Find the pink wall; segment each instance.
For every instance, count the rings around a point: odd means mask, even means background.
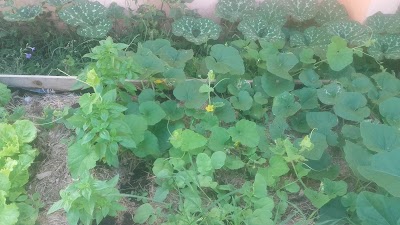
[[[362,22],[369,16],[379,11],[388,14],[395,13],[400,4],[400,0],[337,0],[344,5],[352,18],[360,22]],[[191,3],[188,3],[187,6],[192,9],[196,10],[203,16],[209,18],[215,19],[215,7],[218,1],[219,0],[195,0]],[[161,0],[137,0],[137,5],[134,0],[97,0],[101,3],[107,6],[113,2],[115,2],[121,6],[128,7],[133,10],[136,10],[140,5],[145,4],[150,4],[154,5],[158,8],[161,8]],[[17,5],[38,4],[39,0],[15,0]],[[258,2],[261,2],[265,0],[255,0]]]

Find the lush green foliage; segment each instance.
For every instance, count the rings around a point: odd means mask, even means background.
[[[76,132],[68,150],[68,166],[75,182],[61,192],[62,199],[53,206],[50,212],[60,209],[66,209],[70,224],[99,222],[107,215],[115,216],[121,208],[117,202],[122,196],[115,187],[118,176],[109,181],[98,181],[90,175],[97,164],[104,163],[111,167],[119,167],[120,152],[130,152],[149,163],[157,189],[148,196],[139,198],[142,202],[133,219],[135,223],[190,224],[285,224],[294,217],[301,218],[300,223],[335,224],[398,224],[400,219],[397,213],[399,201],[400,169],[396,161],[400,156],[400,120],[399,111],[400,81],[396,75],[385,67],[390,60],[399,60],[398,17],[376,14],[364,25],[348,20],[343,8],[334,1],[299,0],[271,1],[258,5],[239,0],[218,2],[218,14],[224,19],[221,27],[210,20],[188,15],[177,16],[172,24],[172,32],[176,37],[167,39],[155,38],[154,32],[132,49],[132,44],[117,43],[110,37],[102,41],[83,57],[91,61],[79,75],[80,83],[94,91],[80,96],[78,109],[71,109],[62,115],[66,126]],[[108,14],[96,3],[81,3],[71,6],[61,6],[61,17],[78,27],[78,34],[92,37],[105,35],[109,27]],[[305,213],[297,207],[294,198],[304,197],[314,208]],[[146,30],[155,30],[156,20],[144,17]],[[16,208],[0,195],[0,199],[6,209],[14,212]],[[10,93],[0,89],[0,102],[8,102]],[[139,79],[142,83],[136,86],[125,79]],[[3,125],[16,130],[21,122]],[[20,140],[32,140],[32,134],[27,132]],[[91,15],[92,6],[102,13]],[[56,5],[63,5],[63,1],[50,1]],[[193,43],[188,50],[179,49]],[[224,44],[219,43],[220,33],[224,40]],[[341,163],[352,171],[341,169]],[[94,19],[90,25],[84,18]],[[83,13],[73,17],[78,10]]]
[[[25,190],[25,185],[29,179],[28,169],[33,162],[38,153],[36,149],[32,148],[30,144],[36,137],[37,131],[33,123],[27,120],[18,120],[11,124],[7,122],[7,115],[5,110],[2,106],[8,103],[10,99],[10,92],[4,85],[0,83],[0,113],[0,141],[0,220],[2,224],[15,225],[13,224],[24,225],[34,225],[37,219],[40,205],[38,201],[38,196],[28,196]]]

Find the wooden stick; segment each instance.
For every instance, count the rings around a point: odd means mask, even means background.
[[[7,86],[19,88],[44,89],[51,89],[57,92],[69,91],[73,91],[82,89],[85,86],[79,85],[83,83],[78,81],[76,76],[57,76],[35,75],[0,75],[0,82],[7,85]],[[126,80],[138,87],[141,87],[142,84],[147,84],[150,82],[147,80]],[[187,80],[198,80],[202,82],[207,82],[207,79],[197,79],[193,78]],[[294,81],[296,85],[302,85],[301,81],[295,79]],[[322,80],[323,84],[326,84],[332,82],[329,80]],[[247,80],[247,82],[252,83],[252,80]]]

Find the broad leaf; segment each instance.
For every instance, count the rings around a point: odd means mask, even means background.
[[[362,221],[362,225],[396,225],[400,224],[400,214],[398,213],[400,210],[400,198],[396,198],[384,196],[383,195],[369,192],[361,192],[358,196],[356,202],[356,206],[357,214],[361,221]]]
[[[372,151],[376,152],[395,151],[400,151],[400,131],[394,127],[382,124],[375,124],[367,122],[364,122],[360,124],[361,135],[364,143],[366,147]]]
[[[286,121],[286,118],[280,116],[276,116],[274,120],[272,122],[269,127],[269,132],[272,140],[275,140],[279,138],[283,138],[284,137],[284,133],[289,127],[289,126]]]
[[[387,191],[392,195],[396,197],[400,197],[400,189],[398,188],[400,185],[400,164],[397,162],[400,157],[400,150],[395,150],[390,152],[382,152],[371,156],[371,164],[367,166],[359,166],[358,169],[361,175],[367,179],[374,182],[379,186],[383,188]]]
[[[254,11],[255,5],[255,1],[253,0],[219,0],[217,4],[216,9],[216,13],[219,17],[227,20],[233,23],[238,21],[242,19],[244,15],[253,11]]]
[[[159,104],[158,104],[154,101],[148,101],[141,103],[139,107],[139,110],[142,115],[146,120],[148,125],[154,125],[162,120],[166,115],[166,114]]]
[[[334,21],[347,20],[348,18],[349,17],[345,7],[337,1],[335,0],[323,0],[318,6],[318,11],[315,18],[316,22],[320,24],[321,25]]]
[[[207,142],[207,139],[203,136],[191,130],[187,129],[183,130],[182,129],[178,129],[173,132],[171,138],[170,136],[170,141],[172,145],[176,148],[180,148],[183,151],[188,152],[186,151],[191,151],[205,146]]]
[[[398,15],[394,14],[383,14],[380,10],[373,15],[368,17],[365,22],[365,25],[372,29],[374,34],[381,34],[390,33],[388,34],[396,33],[400,33],[400,18]]]
[[[267,59],[267,70],[273,74],[277,76],[287,80],[291,80],[293,79],[289,72],[299,61],[296,56],[292,53],[280,53],[277,55],[270,55]]]
[[[214,40],[218,39],[220,34],[221,30],[220,26],[211,20],[206,18],[183,17],[172,24],[172,33],[177,36],[183,36],[187,40],[197,45],[205,43],[210,39]]]
[[[312,19],[316,15],[318,8],[318,1],[316,0],[284,0],[284,4],[289,15],[296,21],[303,22]]]
[[[0,107],[5,105],[8,104],[8,103],[11,99],[11,90],[8,89],[7,86],[1,83],[0,84]]]
[[[210,157],[207,154],[203,153],[199,153],[196,158],[197,171],[201,174],[207,174],[213,170],[212,162]]]
[[[243,60],[240,55],[238,50],[232,47],[223,45],[222,44],[212,45],[211,49],[210,56],[205,58],[207,69],[212,70],[216,73],[226,74],[227,73],[234,75],[243,75],[245,72],[244,64]]]
[[[310,88],[304,87],[306,88],[299,89],[292,92],[295,96],[297,96],[302,109],[304,110],[318,108],[319,106],[317,94],[317,90],[314,88]]]
[[[261,15],[257,17],[250,17],[246,18],[240,22],[238,26],[238,30],[243,34],[246,40],[256,41],[257,40],[263,40],[268,41],[272,43],[284,43],[285,39],[285,36],[281,29],[281,26],[274,23],[269,22]]]
[[[362,166],[369,166],[370,164],[371,159],[372,155],[366,148],[362,146],[349,141],[346,141],[346,146],[345,144],[343,151],[344,149],[345,157],[346,161],[356,177],[360,179],[365,180],[365,179],[361,174],[358,169]]]
[[[179,100],[185,103],[186,108],[199,108],[203,106],[208,98],[208,97],[207,93],[200,93],[199,90],[203,83],[201,81],[195,80],[189,80],[182,83],[178,84],[175,88],[173,92],[174,96]]]
[[[386,120],[389,125],[394,126],[400,128],[400,98],[397,98],[393,97],[384,101],[379,104],[379,111],[382,116]]]
[[[145,203],[137,208],[134,215],[133,220],[136,223],[142,224],[146,222],[149,218],[150,216],[154,214],[154,210],[152,206],[148,203]]]
[[[339,94],[336,100],[336,104],[335,104],[333,109],[336,114],[344,119],[357,122],[360,122],[370,115],[370,109],[366,106],[367,102],[367,100],[361,93],[355,92],[345,92],[340,94]]]
[[[328,105],[332,105],[336,104],[336,99],[338,95],[344,91],[344,90],[339,84],[335,83],[330,83],[332,84],[325,85],[321,88],[317,90],[317,95],[320,101],[325,104]]]
[[[246,146],[251,147],[256,147],[259,143],[260,137],[258,134],[257,126],[254,122],[243,119],[236,123],[235,127],[232,127],[228,129],[228,133],[231,135],[232,139],[234,142],[238,142]]]
[[[367,28],[359,23],[354,21],[339,21],[335,22],[329,23],[326,26],[327,31],[332,35],[338,36],[346,40],[347,44],[348,42],[350,46],[360,46],[365,45],[370,38],[370,35]]]
[[[318,74],[312,69],[306,69],[302,71],[299,76],[300,81],[306,86],[316,88],[318,88],[322,86],[322,81],[318,78],[320,78]]]
[[[332,39],[332,43],[328,45],[327,56],[328,63],[331,69],[335,71],[340,71],[342,70],[353,62],[353,50],[347,47],[347,42],[341,38],[336,36],[335,35]]]
[[[293,115],[298,111],[301,109],[301,105],[297,102],[295,102],[295,99],[293,95],[288,92],[284,92],[274,98],[272,107],[272,111],[274,115],[282,117],[288,117]]]
[[[244,111],[249,110],[253,104],[253,99],[247,91],[240,91],[237,96],[232,96],[230,99],[230,101],[235,109],[241,110]]]
[[[372,55],[375,59],[380,60],[389,59],[393,59],[395,60],[400,59],[400,38],[398,34],[388,34],[384,35],[374,35],[373,39],[375,40],[372,45],[368,48],[368,53]]]
[[[261,85],[263,90],[270,96],[275,97],[281,94],[286,91],[290,91],[293,90],[295,85],[293,81],[291,80],[284,79],[280,77],[276,76],[272,74],[266,74],[261,77]]]
[[[82,145],[81,143],[77,142],[76,142],[68,148],[68,154],[67,161],[68,167],[70,171],[73,178],[77,178],[80,176],[84,176],[85,174],[89,174],[90,169],[94,168],[96,166],[96,162],[100,159],[96,152],[91,145],[87,144]]]

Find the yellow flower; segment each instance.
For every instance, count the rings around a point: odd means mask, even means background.
[[[207,105],[205,109],[207,112],[213,112],[215,110],[215,106],[213,105]]]
[[[156,84],[160,84],[165,83],[165,80],[163,79],[157,79],[153,82]]]

